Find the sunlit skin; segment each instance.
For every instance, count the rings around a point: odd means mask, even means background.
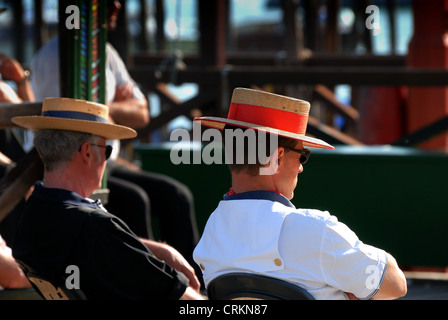
[[[76,153],[72,161],[67,163],[52,171],[46,171],[44,176],[43,185],[49,188],[57,188],[70,190],[84,197],[88,197],[96,190],[100,188],[102,179],[106,165],[106,161],[104,148],[94,146],[87,142],[84,142],[81,146],[79,152]],[[106,139],[99,139],[96,144],[101,145],[106,145]]]
[[[300,154],[294,152],[288,151],[281,147],[279,149],[279,158],[277,174],[274,176],[275,190],[283,195],[290,200],[294,197],[294,191],[297,185],[298,181],[298,175],[303,172],[304,168],[302,164],[300,164]],[[303,142],[298,142],[294,148],[295,149],[299,150],[303,149]]]
[[[269,175],[250,176],[245,172],[236,172],[232,171],[232,189],[237,193],[259,190],[272,190],[280,193],[290,200],[293,198],[295,189],[298,182],[298,175],[304,170],[303,165],[299,162],[300,156],[298,153],[285,150],[283,147],[278,147],[271,158],[271,161],[277,161],[278,165],[276,173]],[[294,148],[299,150],[303,148],[303,142],[298,141]]]

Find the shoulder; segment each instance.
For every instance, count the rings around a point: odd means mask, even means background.
[[[287,208],[287,220],[299,222],[306,222],[318,226],[323,226],[329,224],[337,223],[338,221],[337,217],[331,215],[328,211],[324,211],[315,209],[291,208]]]
[[[286,225],[290,225],[289,230],[293,230],[300,227],[302,231],[308,234],[316,236],[318,235],[320,240],[321,245],[327,246],[332,248],[340,246],[345,247],[351,247],[356,246],[359,241],[358,235],[343,222],[338,220],[336,216],[332,215],[327,211],[323,211],[312,209],[297,209],[290,213],[285,220]]]
[[[34,65],[37,63],[43,63],[46,61],[50,60],[50,62],[54,62],[48,57],[58,57],[59,45],[59,43],[58,36],[55,36],[42,46],[35,54],[32,59],[32,64]]]
[[[351,231],[344,223],[340,222],[336,216],[329,214],[331,212],[314,209],[289,209],[287,210],[283,225],[284,232],[296,233],[299,232],[313,235],[313,237],[319,236],[319,238],[326,237],[335,232],[340,234],[340,235],[353,237],[353,233]]]
[[[106,43],[106,52],[107,60],[109,67],[114,67],[116,68],[120,67],[124,67],[124,63],[118,52],[110,43]]]
[[[111,54],[116,55],[118,56],[118,52],[117,51],[113,46],[111,43],[107,42],[106,45],[106,50],[107,54]]]
[[[127,226],[122,220],[110,213],[104,211],[100,209],[94,209],[86,207],[79,207],[78,211],[79,210],[84,212],[88,218],[88,223],[89,227],[95,232],[101,233],[102,232],[111,232],[115,233],[119,231],[129,233],[131,232]]]

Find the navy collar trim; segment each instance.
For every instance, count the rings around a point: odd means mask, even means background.
[[[68,204],[79,206],[89,207],[93,209],[101,208],[101,204],[100,200],[95,201],[91,200],[91,201],[74,192],[68,190],[55,188],[50,188],[44,187],[42,183],[36,183],[32,196],[45,201],[62,202]]]
[[[259,200],[267,200],[275,202],[278,202],[286,206],[293,208],[295,208],[295,207],[287,198],[280,194],[275,192],[264,190],[258,190],[254,191],[250,191],[236,194],[232,195],[224,195],[224,200],[247,200],[249,199],[254,200],[252,199]]]

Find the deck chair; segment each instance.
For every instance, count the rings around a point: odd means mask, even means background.
[[[3,289],[5,290],[0,290],[0,300],[42,300],[42,297],[33,289]]]
[[[69,290],[64,286],[57,286],[52,283],[46,278],[41,276],[34,273],[27,273],[27,277],[34,288],[44,300],[88,300],[84,294],[81,290],[77,289],[73,289]]]
[[[255,274],[245,273],[229,273],[220,276],[214,279],[208,284],[207,291],[209,300],[314,300],[314,297],[304,289],[299,286],[280,279]]]

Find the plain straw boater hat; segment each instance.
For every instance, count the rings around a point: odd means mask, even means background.
[[[108,116],[109,108],[105,105],[99,103],[76,99],[66,98],[47,98],[43,101],[42,112],[40,116],[27,116],[15,117],[11,119],[14,124],[33,131],[38,130],[50,129],[65,130],[94,134],[102,137],[107,140],[120,139],[128,139],[136,137],[136,131],[128,127],[108,123]]]
[[[322,140],[305,135],[310,107],[309,102],[302,100],[262,91],[244,88],[236,88],[233,93],[229,111],[227,118],[211,117],[196,117],[194,120],[206,126],[223,130],[226,124],[244,128],[248,128],[267,132],[293,139],[303,141],[304,145],[317,148],[334,149],[334,147]]]

